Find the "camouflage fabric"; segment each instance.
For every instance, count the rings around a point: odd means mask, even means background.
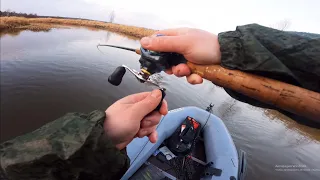
[[[221,59],[221,65],[229,69],[235,69],[278,80],[320,93],[320,35],[308,33],[298,32],[282,31],[258,25],[259,24],[248,24],[250,25],[238,26],[235,31],[231,31],[220,33],[218,36],[222,58]],[[255,106],[266,108],[276,109],[269,105],[259,102],[254,99],[231,90],[225,88],[226,92],[231,96],[236,99]],[[311,122],[304,118],[279,109],[277,109],[283,113],[300,122],[306,123],[315,126],[320,125]]]
[[[52,122],[47,124],[32,132],[15,138],[1,144],[0,149],[0,161],[2,173],[2,178],[6,177],[7,179],[40,180],[76,180],[89,179],[93,180],[118,179],[126,172],[130,162],[125,150],[121,151],[117,150],[108,138],[104,136],[103,123],[105,120],[105,113],[102,111],[94,111],[88,114],[76,113],[69,113],[62,117]]]

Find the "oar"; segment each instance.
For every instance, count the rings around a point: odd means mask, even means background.
[[[320,95],[319,93],[302,88],[286,83],[272,79],[259,76],[237,70],[232,70],[224,68],[219,65],[199,65],[189,62],[187,64],[193,73],[200,75],[203,78],[213,82],[215,84],[235,91],[255,99],[264,103],[266,103],[295,114],[305,117],[318,123],[320,123]],[[140,50],[136,48],[135,52],[140,55]]]

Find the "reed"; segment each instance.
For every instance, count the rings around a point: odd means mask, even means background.
[[[134,37],[139,38],[153,34],[155,30],[139,27],[126,25],[111,23],[104,22],[91,20],[73,19],[51,18],[30,18],[10,16],[11,17],[1,17],[0,26],[0,31],[19,30],[45,31],[47,31],[53,28],[60,28],[64,26],[74,26],[92,28],[111,31]]]

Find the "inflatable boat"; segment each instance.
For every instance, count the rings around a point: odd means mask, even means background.
[[[206,110],[195,107],[185,107],[172,110],[165,116],[161,120],[157,127],[158,137],[158,141],[154,144],[150,142],[147,137],[141,138],[135,138],[127,147],[127,153],[130,159],[130,167],[122,178],[123,180],[132,179],[201,179],[224,180],[240,180],[244,179],[246,166],[245,152],[241,150],[237,150],[230,134],[222,120],[211,113],[213,105],[210,105]],[[190,129],[186,130],[186,123],[191,124]],[[189,143],[184,143],[185,139]]]

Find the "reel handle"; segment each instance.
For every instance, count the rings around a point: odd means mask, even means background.
[[[121,66],[117,67],[114,71],[108,78],[108,82],[115,86],[121,85],[120,84],[122,81],[122,79],[124,75],[126,72],[126,71],[125,67]]]

